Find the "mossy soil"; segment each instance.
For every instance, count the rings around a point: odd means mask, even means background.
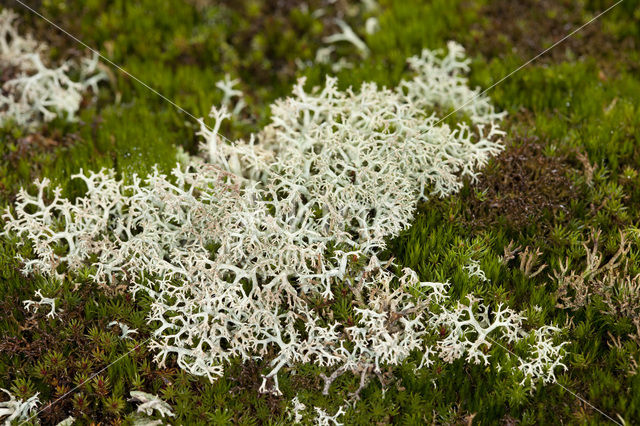
[[[526,313],[537,326],[554,323],[564,327],[568,370],[557,375],[559,383],[524,390],[515,378],[499,374],[494,368],[458,362],[438,364],[414,375],[415,358],[385,372],[386,391],[376,378],[363,390],[360,401],[341,419],[346,424],[458,424],[601,424],[610,420],[570,393],[576,393],[612,418],[632,424],[640,421],[639,338],[633,318],[607,313],[597,298],[578,310],[558,309],[557,285],[550,272],[566,261],[578,266],[584,262],[584,243],[599,229],[604,256],[613,256],[620,242],[620,231],[631,232],[639,227],[640,171],[640,2],[626,0],[600,19],[488,92],[499,109],[507,111],[505,152],[491,162],[477,182],[468,182],[459,194],[421,204],[414,225],[390,243],[389,256],[419,272],[420,279],[450,281],[456,294],[478,293],[491,303],[503,302]],[[296,78],[306,75],[309,86],[321,84],[331,64],[298,69],[296,61],[312,61],[323,37],[335,31],[333,18],[342,17],[358,29],[372,53],[366,58],[347,45],[338,46],[338,54],[355,65],[337,73],[341,87],[372,81],[392,87],[407,71],[405,59],[425,48],[443,48],[449,39],[462,43],[472,59],[471,83],[484,89],[610,5],[611,1],[380,0],[378,10],[364,11],[347,2],[309,1],[305,6],[294,1],[122,0],[46,0],[35,3],[41,12],[198,117],[223,97],[214,84],[226,74],[239,78],[249,106],[242,117],[221,129],[228,138],[243,137],[269,120],[268,103],[287,94]],[[16,254],[29,255],[29,248],[17,248],[15,240],[2,238],[0,250],[0,386],[23,398],[38,392],[44,407],[148,338],[152,330],[144,320],[150,302],[142,295],[133,301],[128,293],[105,294],[84,276],[60,283],[20,275]],[[72,198],[83,189],[68,177],[82,169],[115,168],[122,177],[147,173],[155,163],[165,171],[174,165],[178,147],[194,154],[197,150],[194,121],[113,68],[96,101],[87,103],[76,123],[54,121],[31,133],[11,126],[0,130],[0,206],[9,206],[19,188],[42,176],[52,179]],[[84,423],[120,424],[132,422],[135,405],[127,400],[130,390],[142,390],[160,395],[174,407],[176,424],[287,424],[286,406],[297,393],[302,401],[334,413],[350,392],[358,388],[359,378],[346,375],[335,382],[329,397],[322,396],[317,367],[305,364],[280,374],[281,397],[257,393],[267,361],[230,365],[224,377],[214,383],[182,373],[172,362],[160,369],[144,344],[38,415],[42,424],[54,424],[72,414]],[[81,49],[38,18],[9,2],[22,16],[22,29],[51,44],[53,60],[79,54]],[[55,319],[25,311],[22,304],[37,289],[59,301],[62,314]],[[532,270],[505,255],[513,246],[539,251]],[[331,305],[337,316],[347,318],[353,313],[349,297],[339,295]],[[106,326],[115,319],[139,330],[134,340],[119,340],[119,329]],[[489,281],[469,277],[462,268],[472,259],[478,260]],[[364,34],[364,21],[371,16],[377,16],[381,29],[373,35]],[[636,244],[629,253],[629,276],[640,273]],[[541,274],[531,273],[546,264]],[[323,7],[324,15],[312,14]]]

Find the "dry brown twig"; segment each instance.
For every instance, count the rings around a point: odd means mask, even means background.
[[[596,164],[591,164],[586,153],[578,152],[576,155],[577,160],[581,163],[584,169],[584,173],[587,185],[591,186],[593,181],[593,176],[595,169],[599,166]]]
[[[526,246],[525,251],[519,254],[520,262],[520,268],[527,277],[532,278],[540,274],[548,265],[544,262],[534,273],[533,271],[535,267],[538,262],[538,258],[542,253],[537,247],[534,252],[534,250],[530,250],[530,248]]]
[[[502,257],[500,257],[500,261],[504,264],[506,265],[509,261],[515,258],[515,254],[519,252],[522,248],[520,246],[516,246],[514,241],[512,240],[511,240],[508,245],[504,247],[504,253]]]
[[[568,258],[553,271],[552,277],[558,284],[557,295],[558,299],[557,308],[577,310],[592,302],[594,298],[599,298],[605,305],[603,312],[610,315],[622,316],[630,318],[636,326],[636,332],[628,336],[640,344],[640,274],[633,276],[629,275],[629,259],[628,254],[631,248],[624,231],[620,231],[620,242],[617,250],[605,264],[604,255],[599,248],[599,243],[601,231],[593,231],[588,242],[583,244],[585,251],[585,265],[583,271],[570,270]]]

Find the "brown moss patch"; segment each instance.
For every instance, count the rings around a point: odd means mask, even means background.
[[[543,146],[536,136],[520,136],[516,135],[507,142],[507,147],[504,152],[491,162],[483,172],[478,183],[472,186],[468,202],[466,203],[465,220],[472,228],[483,228],[490,225],[503,222],[512,227],[519,228],[535,223],[544,226],[540,221],[547,213],[553,215],[560,211],[567,211],[571,199],[576,196],[576,188],[569,176],[571,168],[568,159],[564,156],[549,156],[545,155]]]
[[[19,138],[15,140],[15,149],[6,154],[5,158],[10,164],[14,165],[22,158],[31,158],[54,151],[59,147],[68,147],[80,139],[78,135],[73,133],[63,135],[60,131],[56,130],[49,133],[45,127],[41,133],[33,133]]]
[[[481,20],[471,29],[476,42],[473,51],[479,51],[487,57],[501,56],[511,51],[524,58],[531,58],[538,54],[592,19],[597,13],[586,9],[584,3],[567,0],[497,0],[488,2],[480,11]],[[615,55],[618,60],[625,60],[622,52],[636,49],[635,40],[631,37],[621,40],[617,40],[603,29],[602,19],[597,19],[536,60],[536,62],[555,62],[580,58],[588,56],[609,60],[611,55]]]

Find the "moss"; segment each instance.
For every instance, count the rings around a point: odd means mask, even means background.
[[[515,54],[521,58],[527,60],[537,55],[592,19],[597,14],[612,4],[597,5],[595,2],[573,1],[528,0],[516,2],[504,0],[486,2],[482,7],[480,13],[482,18],[472,25],[473,41],[472,45],[487,58],[509,54]],[[633,37],[620,31],[615,32],[607,30],[614,17],[615,11],[591,23],[540,58],[535,62],[552,64],[564,61],[574,61],[595,58],[610,70],[621,66],[634,68],[635,46],[636,42]]]
[[[486,167],[478,182],[469,187],[468,202],[464,203],[466,225],[474,229],[484,229],[497,226],[514,231],[534,225],[538,235],[549,232],[544,227],[554,220],[542,217],[549,214],[552,218],[558,214],[566,215],[571,201],[584,196],[580,187],[572,182],[570,178],[571,167],[567,159],[556,153],[546,155],[537,137],[511,133],[506,140],[506,150]]]

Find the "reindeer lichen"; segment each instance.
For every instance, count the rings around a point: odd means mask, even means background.
[[[388,239],[411,225],[418,201],[453,194],[461,188],[463,177],[474,179],[487,160],[501,151],[499,122],[504,114],[496,112],[487,99],[467,86],[468,64],[459,45],[450,42],[448,53],[427,51],[408,60],[415,75],[392,90],[367,82],[358,90],[339,91],[336,79],[328,77],[324,87],[305,90],[303,79],[295,86],[291,97],[274,102],[270,124],[247,141],[226,142],[217,134],[223,120],[229,118],[226,108],[212,108],[213,129],[201,124],[203,158],[192,157],[186,165],[177,165],[168,176],[157,170],[144,178],[133,175],[128,183],[117,178],[112,170],[76,174],[87,185],[86,195],[71,202],[56,188],[49,197],[49,180],[36,181],[37,194],[20,191],[13,211],[7,210],[5,233],[18,234],[33,245],[34,259],[23,259],[23,272],[62,277],[90,265],[92,280],[108,288],[127,283],[132,293],[147,292],[152,301],[147,321],[155,326],[152,347],[161,366],[173,355],[182,369],[215,380],[233,357],[248,360],[274,354],[260,391],[279,393],[278,372],[299,363],[313,363],[333,372],[325,379],[325,393],[335,378],[347,371],[361,376],[361,389],[370,374],[380,374],[382,366],[399,364],[416,351],[424,354],[422,366],[428,366],[435,355],[449,361],[464,355],[473,363],[490,358],[482,350],[488,335],[511,342],[529,336],[521,330],[525,318],[508,308],[499,307],[493,319],[488,316],[488,307],[478,302],[479,315],[468,306],[449,307],[448,283],[421,282],[415,272],[379,259]],[[355,318],[349,325],[312,306],[311,299],[333,300],[336,287],[345,283],[353,295]],[[548,358],[540,352],[549,345],[555,348],[547,329],[538,337],[537,356],[524,371],[533,378],[546,377]],[[441,117],[452,108],[462,110],[456,128],[442,122]],[[429,343],[443,325],[451,333],[438,344]]]

